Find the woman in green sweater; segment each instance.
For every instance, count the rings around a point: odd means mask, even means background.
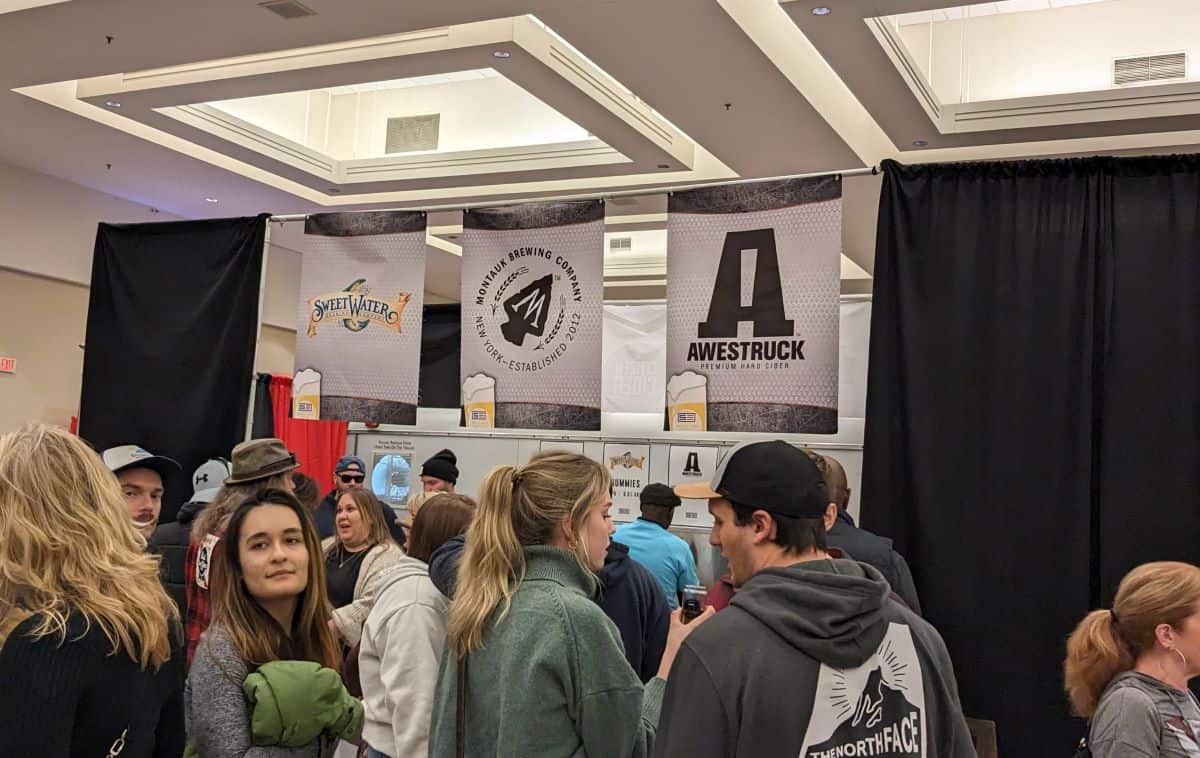
[[[469,531],[449,623],[449,646],[441,667],[431,722],[430,758],[488,756],[627,758],[650,756],[667,675],[682,640],[712,612],[685,626],[675,612],[658,675],[644,686],[625,658],[620,636],[614,624],[592,600],[612,531],[610,477],[602,465],[577,454],[551,453],[537,456],[523,467],[496,467],[485,480],[475,521]]]

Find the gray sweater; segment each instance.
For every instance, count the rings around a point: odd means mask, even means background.
[[[212,624],[201,638],[185,687],[184,702],[188,738],[200,758],[331,758],[336,748],[336,740],[325,736],[303,748],[257,747],[252,745],[249,709],[241,686],[250,671],[234,647],[226,630],[220,624]]]
[[[1153,677],[1134,671],[1128,671],[1116,676],[1106,689],[1092,718],[1089,733],[1089,744],[1094,758],[1186,758],[1200,754],[1200,706],[1190,692],[1180,691]]]

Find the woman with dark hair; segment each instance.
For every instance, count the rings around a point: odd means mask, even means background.
[[[327,622],[330,611],[325,589],[321,548],[310,516],[292,494],[281,490],[264,490],[238,505],[213,559],[222,567],[214,589],[213,622],[200,640],[184,694],[191,751],[200,758],[326,758],[333,755],[338,739],[356,740],[361,729],[361,705],[345,691],[338,673],[339,650]]]
[[[433,552],[445,542],[465,532],[474,515],[476,504],[471,498],[456,494],[437,494],[426,501],[416,514],[410,536],[408,557],[379,576],[374,606],[364,626],[358,663],[366,716],[364,738],[371,748],[370,758],[427,757],[430,715],[445,638],[445,618],[448,602],[430,581],[427,564]]]
[[[1188,687],[1188,680],[1200,674],[1200,567],[1181,562],[1156,562],[1138,566],[1121,580],[1111,609],[1089,612],[1068,639],[1065,666],[1065,686],[1076,714],[1090,718],[1088,741],[1092,756],[1099,758],[1149,757],[1178,758],[1200,755],[1200,706]]]
[[[374,494],[364,488],[344,491],[337,499],[334,535],[323,540],[328,594],[334,609],[330,624],[348,649],[358,644],[364,623],[374,602],[373,581],[381,572],[397,564],[404,554],[391,535],[382,507]]]
[[[321,499],[321,493],[315,480],[299,471],[293,471],[291,476],[294,495],[310,513],[314,512]]]

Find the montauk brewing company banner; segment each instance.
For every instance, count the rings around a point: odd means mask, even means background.
[[[293,417],[325,419],[415,425],[418,393],[425,259],[425,214],[421,212],[321,213],[307,218],[305,228],[307,252],[303,255],[293,390]]]
[[[600,429],[601,390],[604,204],[599,200],[577,202],[532,204],[464,212],[462,271],[462,398],[465,424],[471,428]]]
[[[840,176],[719,186],[671,194],[668,225],[666,429],[674,431],[711,431],[835,433],[837,429],[841,211]]]

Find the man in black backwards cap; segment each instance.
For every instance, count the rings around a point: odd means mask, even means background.
[[[675,487],[681,498],[707,498],[714,523],[709,540],[728,561],[736,592],[729,606],[686,637],[670,673],[655,745],[655,755],[700,758],[828,758],[839,756],[920,756],[924,758],[959,758],[976,755],[962,713],[950,658],[938,631],[895,599],[879,571],[864,563],[830,557],[826,550],[826,518],[830,503],[822,474],[803,451],[783,441],[741,443],[722,460],[712,482]]]

